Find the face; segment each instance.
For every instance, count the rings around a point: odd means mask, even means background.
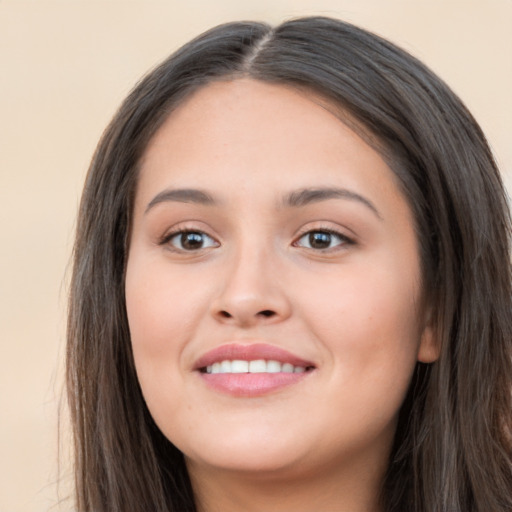
[[[174,111],[152,139],[143,159],[136,197],[126,277],[126,303],[137,375],[150,412],[163,433],[184,452],[189,467],[280,473],[326,469],[336,472],[350,466],[382,462],[388,456],[397,416],[417,360],[429,362],[437,357],[430,330],[421,317],[421,284],[420,265],[412,215],[393,174],[377,152],[339,120],[319,98],[281,86],[246,79],[210,84],[195,93]]]

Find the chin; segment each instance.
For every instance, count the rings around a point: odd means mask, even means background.
[[[214,453],[209,456],[199,458],[190,458],[185,456],[187,467],[190,472],[195,467],[210,468],[229,474],[235,473],[239,476],[244,475],[248,477],[252,480],[259,479],[263,480],[295,477],[305,469],[303,464],[295,457],[277,455],[271,452],[265,454],[247,451],[244,453],[230,453],[217,456]]]
[[[201,443],[197,443],[192,450],[187,447],[181,447],[188,465],[196,465],[213,467],[223,470],[250,473],[256,473],[261,475],[285,473],[294,467],[300,466],[306,455],[294,439],[289,439],[276,435],[275,431],[267,435],[260,430],[256,433],[254,428],[251,432],[238,433],[231,432],[229,436],[224,436],[220,439],[210,436]]]

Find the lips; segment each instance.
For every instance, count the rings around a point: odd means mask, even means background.
[[[223,361],[232,361],[236,360],[245,361],[266,360],[264,361],[274,360],[284,364],[288,363],[296,367],[304,367],[302,368],[314,367],[314,364],[310,361],[305,360],[281,348],[265,344],[256,344],[244,345],[232,343],[220,346],[208,352],[198,359],[193,369],[199,370]]]
[[[238,344],[226,344],[210,351],[198,359],[194,367],[208,387],[216,391],[233,396],[245,397],[258,396],[274,392],[300,382],[316,368],[311,361],[305,360],[283,349],[271,345],[261,344],[242,345]]]

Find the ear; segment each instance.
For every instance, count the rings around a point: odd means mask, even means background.
[[[428,311],[424,328],[421,335],[417,358],[418,361],[424,363],[433,363],[439,358],[440,352],[440,344],[433,324],[431,311]]]

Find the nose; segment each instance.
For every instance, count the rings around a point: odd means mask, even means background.
[[[226,265],[226,270],[220,277],[221,283],[217,297],[213,301],[211,311],[216,320],[222,323],[245,328],[261,325],[276,323],[284,320],[291,315],[291,306],[286,293],[285,287],[276,265],[275,259],[270,256],[268,251],[255,249],[234,255],[232,263]]]

